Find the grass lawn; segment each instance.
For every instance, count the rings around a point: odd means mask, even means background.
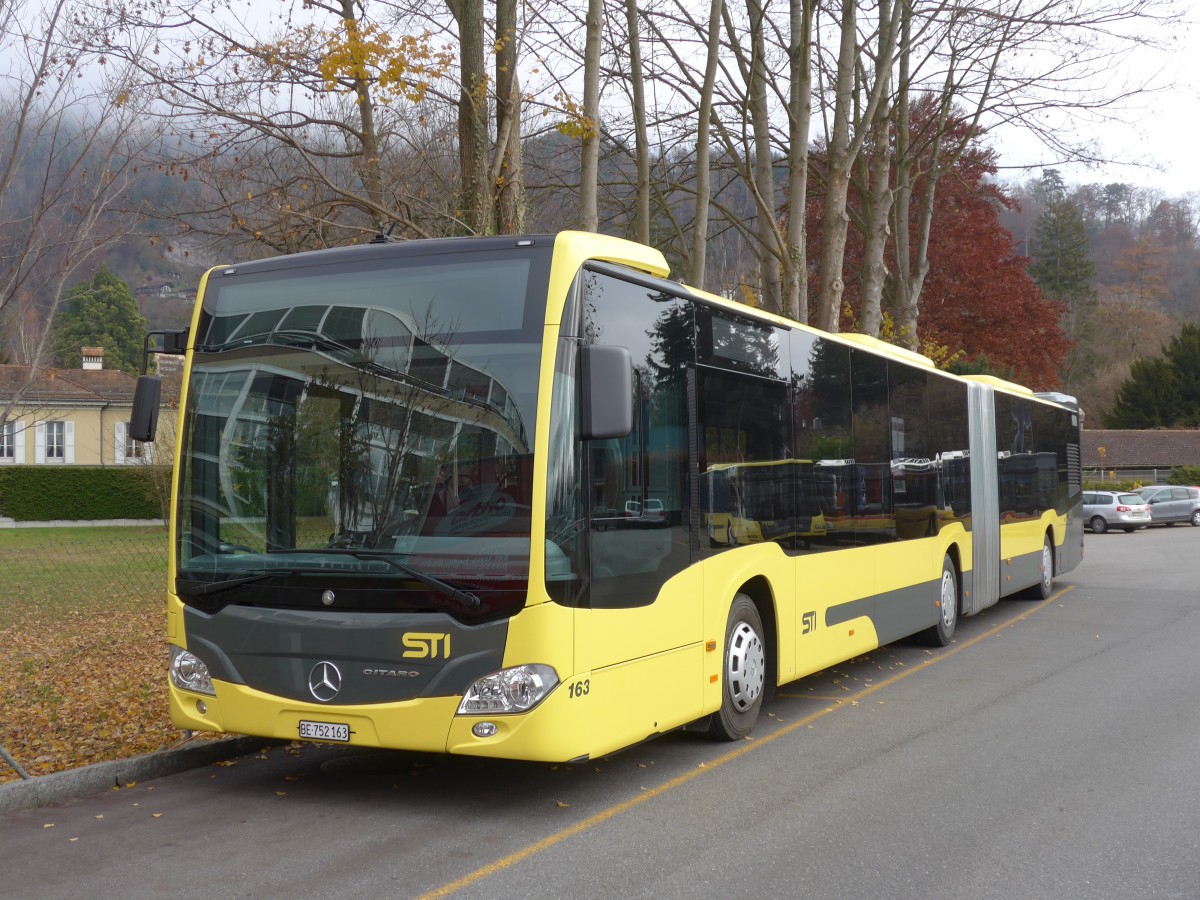
[[[0,529],[0,580],[4,601],[0,606],[0,743],[29,774],[36,775],[110,759],[123,758],[168,746],[184,736],[169,723],[167,712],[165,612],[167,545],[165,527],[120,527]],[[13,780],[18,776],[0,761],[0,781]]]
[[[132,604],[141,607],[150,602],[163,605],[166,590],[167,530],[161,527],[102,528],[40,528],[0,530],[0,584],[4,584],[5,603],[0,605],[0,629],[21,625],[32,620],[53,621],[86,611],[100,613]]]

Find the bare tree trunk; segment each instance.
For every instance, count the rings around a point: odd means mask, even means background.
[[[904,277],[897,280],[896,326],[904,346],[917,351],[921,347],[918,333],[919,319],[919,304],[924,282],[930,269],[928,253],[937,184],[943,172],[941,157],[942,142],[949,113],[952,94],[945,94],[942,99],[938,121],[935,126],[937,135],[931,147],[920,198],[921,205],[915,253],[904,272]],[[911,204],[905,203],[905,219],[897,221],[897,228],[908,230],[911,226]],[[906,242],[906,253],[914,254],[910,240]],[[912,178],[910,174],[909,194],[913,190]]]
[[[747,6],[750,18],[751,56],[749,87],[749,112],[754,139],[753,154],[753,178],[758,198],[758,213],[756,227],[758,242],[756,246],[760,275],[760,301],[762,308],[777,313],[782,312],[782,289],[780,267],[777,255],[771,251],[779,245],[776,218],[774,171],[770,139],[764,31],[765,12],[759,0],[748,0]]]
[[[707,263],[709,204],[711,196],[710,145],[710,121],[720,42],[720,23],[723,0],[711,0],[707,39],[707,53],[705,73],[697,120],[695,220],[692,237],[692,248],[688,283],[704,289]]]
[[[910,96],[912,10],[907,5],[901,10],[899,62],[899,82],[896,107],[896,202],[893,228],[897,262],[894,303],[896,330],[903,345],[913,350],[920,350],[919,323],[919,303],[924,282],[929,270],[928,250],[937,185],[946,168],[941,159],[949,115],[956,92],[955,83],[957,55],[952,45],[949,53],[943,93],[940,99],[936,122],[924,124],[924,135],[919,147],[913,145]],[[915,248],[912,237],[912,200],[919,176],[923,177]],[[970,133],[969,129],[952,155],[955,160],[967,146]],[[978,101],[985,104],[988,93],[985,88]]]
[[[491,180],[496,192],[496,231],[500,234],[520,234],[524,229],[525,207],[524,180],[521,139],[521,100],[518,73],[517,0],[497,0],[496,10],[497,52],[496,59],[497,115],[497,142],[494,165],[497,174]]]
[[[97,251],[138,229],[136,217],[120,207],[140,159],[144,159],[160,134],[144,126],[146,109],[132,102],[132,67],[115,61],[106,66],[100,79],[81,77],[93,56],[86,52],[55,58],[74,36],[66,2],[26,3],[0,3],[0,58],[5,60],[0,97],[0,223],[0,333],[16,362],[34,367],[47,364],[54,316],[67,287],[81,269],[95,263]],[[0,403],[0,422],[4,421],[28,384],[16,386]]]
[[[580,209],[579,216],[581,229],[590,232],[598,232],[598,210],[597,199],[600,131],[599,124],[599,75],[603,21],[603,0],[589,0],[586,23],[584,70],[584,98],[583,113],[586,121],[582,147],[579,197]]]
[[[854,156],[850,141],[855,62],[857,57],[855,0],[841,0],[840,44],[835,81],[834,123],[827,150],[826,176],[827,184],[823,216],[823,238],[820,265],[818,303],[816,324],[821,329],[833,332],[840,331],[840,309],[844,286],[842,269],[848,228],[847,197]]]
[[[385,208],[383,182],[380,165],[380,155],[375,124],[374,104],[369,84],[362,76],[354,78],[353,87],[360,121],[362,154],[358,159],[358,174],[365,194],[372,205],[376,227],[381,229],[386,225],[378,211]],[[357,29],[356,0],[341,0],[341,16],[349,33],[354,34]]]
[[[801,322],[808,321],[806,224],[806,203],[808,172],[808,151],[812,106],[811,39],[817,0],[790,0],[791,43],[788,50],[790,79],[789,108],[788,190],[790,209],[787,228],[784,264],[784,314]]]
[[[644,244],[650,244],[650,177],[649,144],[647,130],[647,112],[644,93],[644,80],[639,29],[639,17],[636,0],[625,0],[625,4],[630,46],[630,75],[633,103],[633,113],[635,129],[636,187],[637,208],[635,226],[635,239]]]
[[[484,39],[483,0],[445,0],[458,24],[460,56],[460,91],[458,115],[462,212],[465,228],[471,234],[486,234],[492,231],[492,187],[488,182],[488,156],[489,142],[486,75],[484,60]]]
[[[865,227],[862,272],[862,304],[859,330],[874,337],[879,335],[882,322],[882,298],[887,275],[885,252],[890,231],[889,224],[893,196],[890,185],[891,173],[891,159],[887,144],[888,124],[886,118],[878,124],[881,133],[877,136],[869,167],[869,190],[864,202]]]
[[[891,153],[888,105],[882,102],[877,107],[869,132],[871,152],[866,168],[863,203],[863,226],[862,294],[859,327],[862,332],[875,337],[879,336],[882,320],[882,298],[887,273],[885,257],[893,195],[891,189]],[[886,34],[885,21],[881,21],[879,34],[881,42]],[[885,48],[880,46],[879,57],[885,57]],[[881,4],[881,13],[887,8]]]
[[[847,196],[852,172],[862,143],[862,130],[873,122],[878,107],[884,100],[883,94],[889,78],[897,40],[897,12],[908,0],[882,0],[879,5],[879,52],[874,62],[873,80],[865,86],[865,97],[860,110],[855,109],[854,73],[858,62],[855,0],[842,0],[841,39],[836,70],[834,124],[828,149],[827,172],[827,189],[823,220],[823,236],[817,316],[817,327],[831,331],[839,331],[842,300],[844,289],[843,269],[849,221]],[[858,130],[852,141],[852,127]]]

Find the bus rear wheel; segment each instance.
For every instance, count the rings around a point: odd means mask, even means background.
[[[715,738],[730,741],[743,739],[750,732],[758,717],[763,700],[767,665],[764,632],[757,608],[747,595],[738,593],[730,609],[725,638],[722,677],[722,705],[712,719],[708,733]]]
[[[923,635],[927,643],[936,646],[945,646],[950,643],[956,630],[959,613],[957,571],[951,558],[947,555],[944,559],[939,588],[938,607],[938,618],[936,624],[927,630]]]
[[[1044,538],[1040,564],[1041,576],[1038,583],[1022,592],[1019,596],[1034,600],[1047,600],[1053,592],[1054,568],[1054,554],[1050,536],[1048,533]]]

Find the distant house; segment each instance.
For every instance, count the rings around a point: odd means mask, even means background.
[[[139,464],[153,461],[152,446],[128,439],[128,428],[136,379],[125,372],[103,369],[103,348],[82,348],[82,369],[41,369],[16,365],[0,365],[0,465],[87,465],[100,466]],[[160,416],[159,433],[174,426],[170,416]]]
[[[1184,466],[1200,466],[1200,429],[1180,430],[1160,430],[1083,430],[1082,435],[1082,454],[1085,477],[1096,476],[1101,480],[1127,481],[1132,480],[1155,483],[1164,481],[1172,468]]]
[[[158,279],[148,278],[146,281],[136,287],[133,292],[136,297],[169,296],[175,292],[175,281],[170,279]]]

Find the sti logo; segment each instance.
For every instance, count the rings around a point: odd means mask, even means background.
[[[804,612],[802,619],[802,634],[809,634],[816,630],[817,625],[815,611]]]
[[[402,642],[406,649],[403,654],[403,658],[418,659],[426,659],[449,658],[451,653],[450,646],[451,634],[445,633],[408,632],[403,635]]]

